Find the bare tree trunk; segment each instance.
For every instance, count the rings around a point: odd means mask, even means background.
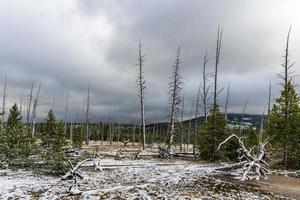
[[[269,105],[267,104],[264,108],[262,115],[260,126],[259,135],[259,149],[261,149],[261,146],[264,142],[264,134],[263,136],[264,132],[264,118],[266,107]]]
[[[178,46],[176,57],[175,65],[173,66],[174,70],[172,75],[172,79],[170,83],[169,82],[170,89],[169,93],[170,95],[169,100],[170,98],[170,108],[171,106],[170,115],[170,126],[169,133],[170,137],[168,147],[169,150],[173,150],[172,149],[174,145],[175,122],[176,120],[176,113],[178,110],[178,106],[180,105],[181,101],[181,94],[180,94],[182,89],[181,86],[182,85],[181,76],[179,72],[180,58],[180,46]]]
[[[196,134],[198,130],[198,110],[199,106],[200,96],[201,85],[199,85],[197,96],[196,103],[195,119],[195,125],[193,135],[193,154],[195,154],[196,150],[195,152],[196,148],[196,141],[197,139]]]
[[[184,134],[184,120],[183,122],[184,118],[184,96],[182,97],[181,108],[181,124],[180,139],[179,143],[180,145],[180,151],[182,151],[183,136]]]
[[[117,141],[119,144],[120,138],[120,124],[118,124],[117,133]]]
[[[271,80],[269,84],[268,98],[267,113],[268,120],[267,121],[267,131],[269,131],[270,125],[270,108],[271,104],[270,106],[271,102],[271,91],[272,89]]]
[[[69,91],[66,96],[65,112],[64,115],[64,134],[68,133],[67,132],[67,116],[68,110],[69,96]]]
[[[85,141],[86,145],[89,145],[90,138],[89,131],[90,115],[90,81],[88,84],[87,102],[86,113],[86,136]]]
[[[228,85],[226,97],[225,106],[225,110],[224,115],[225,113],[225,118],[227,121],[227,115],[229,103],[230,97],[230,83],[229,81]]]
[[[71,117],[70,128],[70,143],[72,147],[73,144],[73,121]]]
[[[101,122],[101,144],[103,147],[104,135],[104,124],[105,123]]]
[[[152,129],[152,134],[151,143],[152,145],[154,140],[156,129],[156,125],[155,123]]]
[[[190,113],[189,120],[188,133],[187,148],[188,150],[188,146],[190,143],[191,129],[192,116],[194,108],[194,101],[193,99]]]
[[[29,96],[29,100],[27,110],[26,122],[28,129],[28,133],[29,135],[30,125],[29,127],[30,120],[31,106],[33,98],[33,92],[34,82],[32,82]]]
[[[145,96],[144,95],[144,91],[146,87],[145,85],[145,81],[143,75],[143,64],[145,60],[144,58],[145,56],[142,52],[142,46],[140,40],[139,41],[139,54],[138,59],[139,73],[138,77],[137,82],[139,88],[138,95],[140,99],[140,107],[141,121],[143,138],[142,145],[143,151],[145,148],[146,137],[145,120],[145,111],[144,100]]]
[[[36,115],[38,103],[40,90],[41,88],[41,84],[39,84],[39,86],[37,90],[36,97],[35,96],[33,105],[32,114],[32,137],[36,136],[35,135],[35,129],[36,119]]]
[[[2,129],[3,131],[3,126],[5,122],[5,118],[6,110],[5,108],[6,104],[6,98],[7,82],[7,77],[5,74],[5,78],[3,92],[3,97],[2,112]]]
[[[217,87],[217,83],[218,71],[219,59],[221,50],[222,34],[223,30],[218,26],[217,39],[216,50],[215,65],[214,82],[214,90],[213,103],[213,107],[214,109],[215,110],[217,106],[217,92],[218,94]],[[214,111],[213,115],[217,114],[215,112],[215,111]]]
[[[203,109],[205,122],[207,122],[208,108],[208,104],[207,106],[208,100],[208,98],[209,86],[207,86],[208,80],[208,75],[206,71],[206,66],[208,61],[208,57],[206,52],[203,60],[203,68],[202,77],[203,75],[202,80],[203,78],[202,87],[202,93],[201,97],[203,105]]]
[[[19,109],[20,107],[20,114],[23,120],[23,94],[22,92],[20,99],[20,104]]]
[[[136,125],[133,126],[132,140],[132,144],[134,147],[135,143],[135,135]]]

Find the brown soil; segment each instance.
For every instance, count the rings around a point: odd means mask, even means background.
[[[300,200],[300,178],[289,177],[278,175],[270,175],[267,180],[255,181],[248,181],[247,184],[251,185],[256,186],[264,190],[265,190],[276,193],[285,194],[289,196],[293,197]]]

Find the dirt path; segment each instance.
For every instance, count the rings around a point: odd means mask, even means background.
[[[289,177],[278,175],[270,175],[267,180],[259,181],[260,182],[256,181],[247,182],[251,185],[259,187],[263,189],[264,190],[270,191],[276,193],[285,194],[293,197],[300,200],[300,178]]]

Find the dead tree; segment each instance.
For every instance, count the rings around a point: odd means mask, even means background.
[[[215,111],[217,107],[217,98],[218,90],[217,86],[218,70],[219,60],[221,51],[222,35],[223,29],[218,26],[217,38],[216,51],[215,64],[214,81],[214,85],[213,102],[213,106],[214,110],[213,115],[217,114],[215,112]]]
[[[32,115],[31,124],[32,128],[31,126],[32,130],[32,137],[36,136],[35,135],[35,131],[36,117],[37,109],[39,98],[40,91],[41,87],[41,83],[40,83],[37,90],[36,96],[34,98],[33,104]]]
[[[145,120],[145,108],[144,101],[145,95],[144,91],[146,87],[145,84],[145,80],[143,74],[143,65],[145,60],[145,56],[142,51],[142,46],[140,40],[139,41],[138,60],[139,73],[137,79],[138,92],[138,96],[140,101],[140,108],[141,122],[143,138],[142,143],[143,151],[145,148],[146,137]]]
[[[155,143],[154,142],[155,135],[156,129],[156,124],[154,124],[152,128],[152,131],[151,144]]]
[[[193,134],[193,154],[195,154],[196,148],[196,133],[198,130],[198,112],[200,97],[201,89],[201,85],[200,83],[198,90],[196,102],[195,117],[195,124]]]
[[[90,140],[89,128],[90,118],[90,81],[88,84],[87,102],[86,113],[86,132],[85,141],[86,145],[88,145]]]
[[[7,76],[5,75],[4,85],[3,90],[3,95],[2,110],[2,122],[4,125],[5,121],[6,107],[6,98],[7,82]],[[2,127],[3,129],[3,124]]]
[[[101,145],[103,145],[104,139],[104,123],[102,122],[100,123],[101,127]]]
[[[183,138],[184,132],[184,96],[183,94],[181,105],[181,125],[180,138],[180,142],[179,140],[180,146],[180,151],[182,151]]]
[[[134,123],[132,130],[132,146],[134,146],[135,142],[135,134],[136,130],[136,126]]]
[[[70,125],[70,143],[72,147],[73,143],[73,129],[74,131],[73,126],[74,126],[73,123],[73,118],[71,118]]]
[[[20,110],[20,114],[23,119],[23,94],[22,92],[20,99],[20,107],[19,105]]]
[[[254,147],[249,150],[245,147],[244,143],[241,138],[234,134],[232,134],[221,143],[219,145],[217,151],[219,151],[222,145],[229,141],[232,138],[236,138],[238,141],[241,148],[239,150],[239,160],[244,163],[243,166],[243,177],[240,179],[243,181],[251,179],[249,175],[250,171],[256,173],[256,177],[255,175],[256,180],[260,180],[262,178],[266,178],[267,173],[269,173],[268,166],[268,165],[265,160],[266,155],[265,148],[266,144],[267,146],[267,141],[266,141],[261,145],[260,146],[259,153],[256,155],[253,154],[252,151]]]
[[[207,121],[208,110],[208,106],[209,96],[208,95],[210,87],[207,85],[208,83],[209,74],[206,72],[206,68],[208,60],[208,57],[206,52],[205,55],[203,59],[203,63],[202,80],[202,92],[200,93],[203,106],[204,119],[206,123]]]
[[[169,136],[170,136],[169,140],[168,149],[172,151],[174,144],[175,124],[177,111],[179,110],[179,106],[181,102],[181,93],[182,89],[181,87],[182,83],[179,68],[181,62],[180,59],[180,46],[178,46],[175,63],[173,67],[173,73],[171,78],[171,82],[169,84],[170,89],[169,92],[170,111]]]
[[[265,106],[263,111],[260,125],[259,136],[259,145],[263,144],[264,138],[264,117],[266,108],[268,105],[267,103],[266,106]]]
[[[225,102],[225,112],[224,110],[225,119],[227,120],[228,109],[230,98],[230,81],[228,84],[226,97]]]
[[[268,117],[267,122],[267,131],[269,131],[270,125],[270,113],[271,99],[271,93],[272,87],[271,82],[270,80],[269,86],[268,97],[267,112],[267,119]]]
[[[188,146],[190,143],[191,130],[192,118],[194,107],[194,101],[193,99],[192,104],[189,118],[188,133],[187,148],[188,150]]]
[[[67,161],[70,165],[71,169],[69,169],[69,171],[64,175],[62,177],[63,180],[70,179],[72,179],[78,177],[82,179],[84,178],[81,172],[78,171],[81,166],[86,162],[88,161],[92,161],[92,159],[90,158],[84,160],[79,163],[74,167],[72,163],[68,160]]]
[[[65,110],[64,117],[64,132],[66,135],[67,131],[67,115],[68,111],[69,97],[69,91],[66,96]]]
[[[33,92],[34,82],[32,82],[30,91],[29,95],[29,99],[27,107],[26,123],[28,126],[28,134],[30,129],[29,127],[30,119],[31,108],[33,97]]]

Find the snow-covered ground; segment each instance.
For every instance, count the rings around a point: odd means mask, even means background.
[[[256,190],[252,190],[248,187],[227,182],[216,178],[219,172],[214,171],[215,167],[213,164],[204,164],[186,161],[135,160],[137,161],[125,160],[118,161],[111,159],[106,159],[101,162],[103,168],[103,172],[95,172],[93,167],[87,167],[93,163],[87,163],[82,169],[85,176],[84,180],[77,179],[78,187],[83,193],[79,196],[69,196],[67,192],[73,181],[71,180],[63,181],[58,178],[46,176],[37,176],[30,172],[19,171],[15,172],[9,171],[0,171],[0,199],[99,199],[284,199],[283,197],[270,194],[263,193]]]

